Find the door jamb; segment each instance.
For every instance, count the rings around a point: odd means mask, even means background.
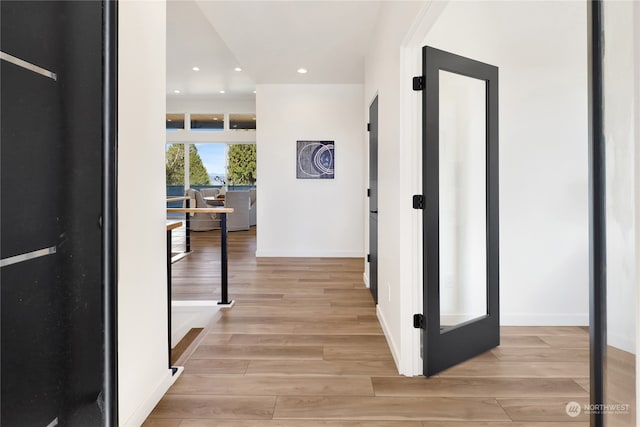
[[[415,92],[411,90],[412,77],[422,75],[421,49],[428,33],[447,5],[449,0],[437,2],[429,2],[423,7],[401,43],[400,52],[400,106],[399,113],[400,131],[399,158],[400,162],[399,189],[401,193],[401,200],[406,200],[408,204],[399,210],[400,220],[399,230],[400,264],[399,275],[400,297],[400,312],[402,316],[399,369],[400,374],[410,376],[423,375],[423,364],[421,356],[421,330],[413,328],[411,315],[422,312],[422,281],[423,277],[422,264],[423,255],[422,242],[422,212],[411,208],[411,198],[413,194],[422,194],[422,131],[421,92]]]

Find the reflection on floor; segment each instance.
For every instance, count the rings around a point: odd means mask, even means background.
[[[583,412],[573,418],[566,413],[567,404],[574,401],[582,405],[588,403],[588,332],[581,327],[503,327],[501,346],[431,378],[399,376],[377,318],[373,300],[362,282],[363,259],[273,258],[255,259],[255,231],[229,233],[230,296],[236,300],[236,307],[218,313],[197,344],[180,359],[186,370],[150,415],[144,426],[183,427],[227,426],[232,427],[365,426],[369,427],[466,426],[588,426],[588,418]],[[219,232],[206,232],[193,235],[194,253],[174,265],[174,292],[182,298],[217,299],[219,285],[217,253],[213,247],[219,240]]]

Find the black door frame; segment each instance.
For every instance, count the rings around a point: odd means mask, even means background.
[[[103,132],[102,145],[103,169],[102,198],[103,282],[104,362],[104,382],[103,386],[104,400],[104,426],[118,426],[118,379],[117,346],[118,327],[117,319],[117,141],[118,87],[117,83],[118,57],[118,3],[114,0],[104,0],[103,15],[103,113],[102,126]]]
[[[603,64],[604,50],[602,4],[600,0],[590,0],[587,7],[588,69],[588,112],[589,196],[589,250],[590,336],[590,403],[594,405],[604,405],[604,382],[607,341],[606,321],[607,317],[606,298],[606,176],[603,104]],[[591,411],[590,418],[591,426],[600,427],[604,425],[604,414],[600,411]]]
[[[424,267],[423,290],[426,337],[424,341],[423,362],[424,375],[430,376],[500,344],[499,321],[499,238],[498,121],[498,68],[494,66],[430,47],[425,45],[422,50],[424,89],[422,94],[423,146],[423,185],[424,197],[423,234],[423,263]],[[439,74],[441,70],[485,81],[486,107],[486,158],[485,162],[486,208],[487,316],[458,325],[443,332],[440,325],[439,212]]]

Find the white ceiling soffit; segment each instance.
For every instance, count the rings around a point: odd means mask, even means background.
[[[197,0],[198,6],[237,59],[241,65],[257,83],[319,83],[323,84],[362,83],[364,79],[364,59],[380,8],[381,1],[218,1]],[[303,67],[309,71],[302,75],[296,71]]]
[[[241,96],[254,97],[255,82],[244,70],[240,72],[234,71],[235,68],[241,66],[194,1],[190,0],[167,1],[167,93],[170,97],[175,96],[236,97]],[[174,90],[180,91],[180,95],[175,95]],[[193,71],[193,67],[198,67],[200,71]],[[222,89],[226,94],[219,94]]]

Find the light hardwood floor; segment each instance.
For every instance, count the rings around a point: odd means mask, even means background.
[[[399,376],[376,316],[373,300],[362,282],[363,259],[255,258],[255,231],[253,231],[229,233],[230,297],[236,301],[236,306],[221,313],[178,362],[186,367],[184,373],[152,412],[144,426],[171,427],[246,426],[293,427],[368,426],[372,427],[463,426],[547,427],[588,425],[588,416],[569,417],[564,409],[571,400],[583,404],[588,402],[588,333],[583,327],[503,327],[501,346],[431,378]],[[193,233],[192,241],[194,253],[173,265],[174,298],[182,299],[217,299],[219,295],[219,232]]]

